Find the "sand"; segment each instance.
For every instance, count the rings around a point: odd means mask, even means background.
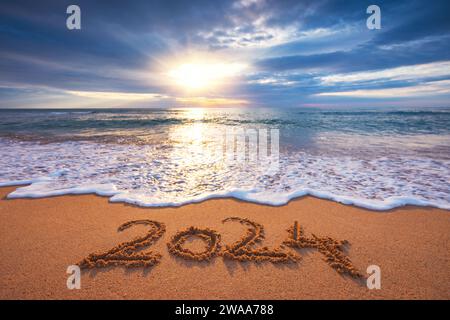
[[[141,208],[125,204],[109,203],[107,198],[92,195],[64,196],[39,199],[24,199],[6,200],[5,196],[15,188],[0,188],[0,299],[450,299],[450,212],[433,208],[407,207],[380,213],[310,197],[299,198],[282,207],[265,206],[228,199],[218,199],[176,208]],[[299,237],[301,228],[305,239],[323,239],[330,237],[343,247],[342,255],[365,277],[368,265],[378,265],[381,269],[381,289],[368,290],[365,278],[358,278],[338,271],[318,248],[303,249],[280,246],[294,231],[294,221],[298,222],[295,232]],[[66,284],[68,266],[80,262],[94,252],[107,254],[110,260],[82,271],[80,290],[68,290]],[[129,244],[120,245],[137,237],[142,237],[133,244],[144,249],[132,256],[150,252],[149,267],[111,265]],[[238,255],[243,262],[229,258],[241,249],[235,245],[240,238],[259,237],[251,232],[264,233],[248,253]],[[278,264],[267,261],[255,262],[264,252],[281,258]],[[222,223],[228,217],[249,219],[241,222],[233,220]],[[118,232],[118,228],[127,222],[122,231]],[[221,252],[228,251],[228,258]],[[339,242],[347,239],[348,244]],[[140,261],[134,257],[131,262]]]

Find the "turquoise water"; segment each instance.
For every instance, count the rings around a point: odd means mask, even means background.
[[[58,194],[95,192],[111,196],[111,201],[124,201],[146,206],[179,205],[208,198],[231,196],[246,200],[277,205],[281,205],[298,196],[308,194],[378,210],[383,210],[406,204],[430,205],[450,209],[450,109],[438,108],[382,110],[248,109],[180,109],[84,110],[0,110],[0,136],[1,158],[0,185],[34,182],[31,186],[23,187],[12,193],[9,197],[38,197]],[[238,129],[247,130],[276,129],[279,133],[279,146],[278,169],[271,173],[260,163],[222,161],[224,155],[213,152],[223,147],[222,133]]]
[[[178,125],[184,125],[199,122],[213,124],[235,126],[268,126],[286,130],[286,134],[299,130],[307,130],[313,133],[331,132],[357,134],[392,135],[441,134],[446,135],[450,134],[450,108],[428,109],[423,110],[419,109],[406,109],[401,111],[351,110],[314,110],[280,109],[201,109],[201,117],[196,109],[159,109],[85,110],[0,110],[0,134],[28,134],[46,138],[61,134],[69,136],[84,135],[88,133],[107,133],[122,135],[121,130],[130,130],[134,132],[150,133],[146,130],[160,127]]]

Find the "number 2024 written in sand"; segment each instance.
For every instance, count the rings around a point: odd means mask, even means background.
[[[264,227],[260,224],[245,218],[235,217],[228,217],[221,222],[238,222],[248,227],[246,233],[239,241],[222,247],[220,234],[216,231],[208,228],[191,227],[185,230],[177,232],[167,244],[168,250],[171,254],[185,259],[199,261],[208,261],[215,257],[220,256],[226,259],[244,262],[244,261],[282,263],[297,263],[300,259],[299,255],[286,250],[286,246],[298,249],[316,249],[325,257],[325,261],[337,272],[357,278],[362,277],[361,273],[355,268],[350,260],[345,254],[345,247],[349,244],[347,240],[339,241],[329,237],[319,237],[313,234],[309,237],[304,236],[303,228],[299,227],[297,220],[287,231],[288,235],[286,240],[277,248],[271,249],[257,245],[264,239]],[[165,224],[151,220],[133,220],[120,225],[117,231],[122,231],[135,225],[145,225],[151,227],[147,234],[127,242],[124,242],[105,252],[91,254],[77,264],[83,269],[98,268],[112,266],[139,267],[149,267],[158,264],[162,258],[161,254],[152,251],[138,252],[138,250],[148,247],[160,239],[166,231]],[[195,252],[184,247],[185,242],[190,238],[197,238],[202,240],[206,245],[204,252]]]

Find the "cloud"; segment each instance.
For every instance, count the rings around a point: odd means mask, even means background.
[[[295,81],[289,80],[285,78],[275,77],[265,77],[255,80],[250,80],[246,83],[253,84],[265,85],[282,86],[292,86],[298,83],[299,82]]]
[[[106,92],[84,91],[65,91],[69,94],[85,98],[90,98],[98,100],[121,100],[126,101],[149,100],[158,100],[170,98],[166,95],[157,94],[151,93],[140,93],[118,92]]]
[[[91,106],[94,100],[106,106],[117,100],[117,106],[133,100],[137,106],[143,101],[163,105],[198,103],[205,105],[240,103],[290,106],[316,103],[322,92],[334,98],[336,103],[348,103],[348,99],[341,98],[374,93],[376,89],[385,93],[417,89],[429,98],[432,80],[445,80],[450,59],[450,20],[447,16],[450,6],[449,1],[435,0],[432,5],[424,0],[378,1],[382,11],[382,30],[367,30],[365,23],[367,17],[366,8],[373,2],[364,0],[242,0],[230,1],[192,0],[188,1],[136,0],[126,3],[119,0],[111,0],[107,3],[85,0],[77,0],[82,12],[82,29],[76,32],[68,31],[65,25],[67,5],[72,4],[69,0],[36,2],[17,0],[0,3],[0,85],[1,89],[0,106],[26,106],[50,104],[64,106]],[[240,62],[249,65],[242,77],[234,78],[218,90],[210,93],[213,97],[196,99],[182,97],[183,91],[162,76],[173,68],[173,60],[180,58],[178,65],[186,63],[190,54],[206,52],[222,61]]]
[[[450,94],[450,80],[441,80],[439,81],[432,81],[427,83],[406,87],[379,89],[363,89],[350,91],[332,92],[325,92],[316,94],[316,96],[348,97],[365,98],[394,98],[411,97],[434,96],[448,94]]]
[[[250,103],[246,100],[242,99],[222,98],[198,97],[180,97],[176,98],[176,102],[180,105],[190,106],[205,107],[229,107],[244,106]]]
[[[198,35],[208,42],[210,42],[210,46],[214,48],[250,48],[259,47],[264,48],[285,43],[297,38],[298,38],[297,26],[279,27],[269,27],[262,25],[258,26],[253,26],[245,28],[240,26],[238,26],[232,29],[217,29],[211,32],[200,32]]]
[[[328,85],[343,83],[349,83],[373,81],[388,80],[412,80],[416,81],[420,79],[435,77],[448,76],[450,75],[450,61],[445,61],[441,62],[435,62],[426,64],[412,65],[373,71],[368,71],[343,74],[337,74],[319,77],[323,84]]]
[[[351,72],[369,70],[385,69],[408,65],[428,63],[438,61],[450,60],[450,41],[444,41],[448,39],[448,35],[444,35],[429,42],[424,43],[413,50],[407,46],[398,46],[397,48],[387,50],[373,45],[372,42],[363,43],[355,48],[331,52],[310,54],[302,54],[269,58],[259,60],[255,64],[260,70],[276,72],[293,70],[318,71],[322,71],[327,73],[340,72]]]

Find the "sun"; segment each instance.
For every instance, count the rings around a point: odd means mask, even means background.
[[[170,70],[168,74],[174,83],[183,88],[193,90],[202,90],[219,86],[225,83],[230,78],[238,75],[245,67],[243,64],[235,63],[223,63],[201,62],[190,62],[188,63],[183,63]]]

